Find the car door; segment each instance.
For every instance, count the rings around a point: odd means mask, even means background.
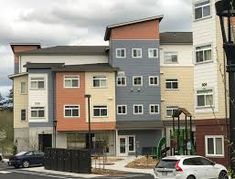
[[[214,166],[214,162],[211,161],[205,158],[201,157],[200,156],[200,160],[203,166],[206,171],[206,175],[208,179],[216,178],[218,177],[217,174],[216,168]]]
[[[191,158],[191,164],[192,162],[191,168],[189,168],[190,171],[191,169],[196,177],[197,178],[204,179],[208,179],[206,173],[206,171],[204,167],[201,162],[200,157],[195,157]]]
[[[27,152],[25,155],[23,160],[27,160],[28,161],[30,165],[34,165],[35,161],[34,159],[34,155],[33,151],[29,151],[31,152]]]
[[[35,160],[35,164],[38,165],[43,164],[44,156],[44,154],[42,152],[36,151],[34,153]]]

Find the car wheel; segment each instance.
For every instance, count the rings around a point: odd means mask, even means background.
[[[26,161],[23,161],[22,165],[24,168],[28,168],[29,167],[29,163],[26,159]]]
[[[191,175],[186,178],[188,179],[195,179],[195,177]]]
[[[218,179],[228,179],[228,176],[226,171],[221,171],[219,174],[219,175]]]

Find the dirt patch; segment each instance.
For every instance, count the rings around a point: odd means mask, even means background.
[[[104,165],[102,164],[107,165],[112,165],[116,162],[124,159],[120,158],[114,157],[101,157],[95,156],[91,158],[93,159],[92,160],[95,165]]]
[[[93,168],[92,171],[93,174],[101,175],[110,176],[122,176],[127,174],[127,172],[120,171],[114,170],[105,169]]]
[[[155,165],[160,161],[151,157],[143,157],[138,159],[137,159],[127,164],[125,167],[130,168],[145,169],[151,169],[155,167]]]

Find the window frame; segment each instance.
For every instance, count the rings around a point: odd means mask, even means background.
[[[38,77],[34,76],[36,77],[30,77],[30,89],[33,90],[45,90],[46,86],[45,80],[46,82],[45,77]],[[32,87],[32,81],[38,82],[37,83],[37,87]],[[43,81],[43,88],[39,88],[39,82],[42,81]],[[36,79],[38,79],[38,80],[35,80]],[[34,79],[33,81],[32,78],[33,79]],[[40,81],[39,79],[41,79]]]
[[[46,117],[46,108],[43,106],[31,106],[30,109],[30,118],[35,119],[45,119]],[[34,111],[38,112],[37,113],[37,116],[35,117],[32,116],[32,108],[37,108],[39,109]],[[39,108],[42,108],[44,112],[44,116],[43,117],[39,117],[39,113],[40,109]]]
[[[128,138],[128,151],[131,152],[136,152],[136,139],[135,135],[129,135],[127,136]],[[133,145],[134,145],[133,148],[135,150],[130,150],[129,146],[130,148],[130,142],[129,138],[132,137],[133,137],[134,140]]]
[[[63,87],[68,89],[71,88],[80,88],[80,76],[78,75],[64,75],[63,80],[64,78],[63,82],[63,84],[64,82]],[[78,86],[72,87],[74,86],[67,86],[66,85],[65,80],[66,82],[66,76],[67,78],[71,78],[72,79],[68,79],[72,82],[73,78],[74,80],[77,76],[78,83]],[[71,82],[71,85],[73,84]]]
[[[166,106],[166,116],[167,118],[172,117],[173,113],[174,110],[178,110],[180,108],[177,106]],[[170,117],[167,113],[167,110],[171,110],[172,111],[172,115]]]
[[[92,116],[95,118],[107,118],[108,116],[108,105],[93,105],[92,108],[92,113],[93,111]],[[106,116],[102,116],[100,115],[101,116],[96,116],[94,115],[94,111],[95,107],[97,107],[98,106],[106,106],[107,114]],[[101,114],[101,110],[106,108],[103,107],[99,109],[100,114]]]
[[[164,64],[178,64],[179,63],[178,60],[178,52],[176,51],[165,51],[164,54]],[[177,62],[173,62],[172,59],[172,56],[175,55],[177,56]],[[167,57],[170,58],[171,58],[171,61],[166,61]]]
[[[212,5],[211,7],[211,2],[210,0],[201,0],[203,1],[199,1],[195,3],[194,4],[194,12],[193,10],[194,20],[196,21],[205,19],[212,16],[211,14],[212,12],[211,13],[212,7],[211,9]],[[209,6],[210,13],[209,14],[209,15],[204,16],[204,12],[203,9],[208,6]],[[196,9],[198,9],[201,8],[201,16],[200,18],[196,18]],[[206,3],[207,4],[202,4],[202,3]],[[206,2],[208,1],[208,3]]]
[[[25,109],[21,109],[20,114],[20,121],[23,121],[21,122],[26,121],[27,121],[27,110]],[[23,110],[25,114],[24,113],[25,116],[24,117],[26,118],[22,119],[22,114]]]
[[[119,86],[126,86],[127,84],[126,80],[127,80],[126,76],[117,76],[116,81],[116,85]],[[118,84],[118,79],[120,78],[124,78],[125,80],[125,84]]]
[[[132,58],[136,58],[135,59],[138,58],[136,59],[141,58],[142,58],[142,54],[143,56],[142,52],[142,48],[132,48]],[[140,56],[136,56],[136,57],[134,55],[134,50],[138,50],[136,51],[140,50]]]
[[[224,136],[222,135],[205,135],[205,155],[208,157],[224,157],[225,152],[224,149]],[[221,138],[222,140],[222,154],[216,154],[217,150],[216,152],[216,138]],[[208,139],[209,139],[212,138],[213,140],[214,154],[209,154],[208,151],[209,151],[208,148]]]
[[[140,86],[143,86],[143,76],[134,76],[132,78],[132,85],[134,86],[138,86],[136,87]],[[140,77],[141,79],[141,84],[136,84],[138,85],[134,84],[134,80],[135,78],[139,78]]]
[[[116,48],[115,51],[116,54],[115,55],[116,58],[126,58],[126,48]],[[122,57],[123,56],[118,56],[118,51],[120,50],[124,50],[124,56]]]
[[[108,86],[108,79],[106,75],[96,75],[92,76],[92,87],[95,88],[107,88]],[[99,86],[94,86],[94,78],[98,78],[99,81]],[[101,86],[100,83],[101,85],[100,81],[103,79],[107,80],[106,81],[105,86]]]
[[[144,113],[144,108],[143,104],[133,104],[133,114],[136,115],[143,115]],[[142,107],[142,112],[140,113],[136,113],[135,110],[135,106]],[[139,107],[138,110],[139,112]]]
[[[20,94],[27,94],[27,86],[25,81],[21,81],[23,82],[20,82]],[[22,91],[22,87],[23,85],[22,84],[26,85],[25,86],[25,92]]]
[[[127,105],[123,105],[125,104],[121,105],[117,105],[117,115],[127,115]],[[118,107],[119,108],[120,107],[125,107],[125,113],[119,113]]]
[[[148,58],[155,58],[153,59],[158,58],[158,48],[148,48]],[[151,56],[151,51],[153,51],[156,50],[156,56]],[[153,52],[153,54],[154,54],[154,53]]]
[[[179,80],[178,79],[168,78],[166,79],[165,80],[165,86],[166,90],[179,90]],[[174,86],[173,83],[176,83],[177,81],[177,88],[172,87]],[[171,85],[171,87],[169,88],[167,87],[167,83],[170,83]]]
[[[195,64],[200,64],[213,62],[213,51],[212,44],[202,44],[204,45],[199,45],[195,47]],[[201,52],[203,53],[203,61],[197,61],[197,53],[198,53]],[[207,51],[210,50],[210,54],[211,58],[210,60],[205,60],[205,51]],[[203,48],[201,49],[196,49],[198,48]]]
[[[80,105],[78,104],[65,104],[63,109],[64,115],[64,118],[80,118]],[[78,116],[74,116],[72,115],[73,111],[72,113],[73,109],[74,108],[70,108],[73,106],[75,107],[76,106],[78,110]],[[65,113],[66,114],[65,110],[66,112],[66,107],[71,107],[69,108],[68,108],[71,112],[71,116],[66,116]]]
[[[211,88],[207,88],[209,89],[200,89],[196,90],[196,108],[200,108],[198,109],[203,108],[209,108],[214,107],[214,90]],[[206,105],[202,106],[198,106],[198,97],[199,95],[202,96],[202,93],[198,95],[199,90],[200,91],[212,91],[208,93],[204,92],[203,94],[204,98],[204,104]],[[208,95],[212,95],[212,104],[207,105],[206,102],[206,96],[210,96]]]
[[[149,76],[149,86],[159,86],[159,76]],[[151,78],[157,78],[157,84],[151,84]]]
[[[158,104],[149,104],[149,114],[160,114],[160,105]],[[158,111],[156,112],[152,112],[151,109],[152,106],[158,106]]]

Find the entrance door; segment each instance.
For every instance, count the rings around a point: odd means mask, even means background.
[[[119,156],[128,156],[128,137],[126,136],[119,136],[118,138],[119,146],[118,151],[119,149]]]
[[[44,152],[46,148],[51,147],[52,147],[52,134],[39,134],[39,150]]]

